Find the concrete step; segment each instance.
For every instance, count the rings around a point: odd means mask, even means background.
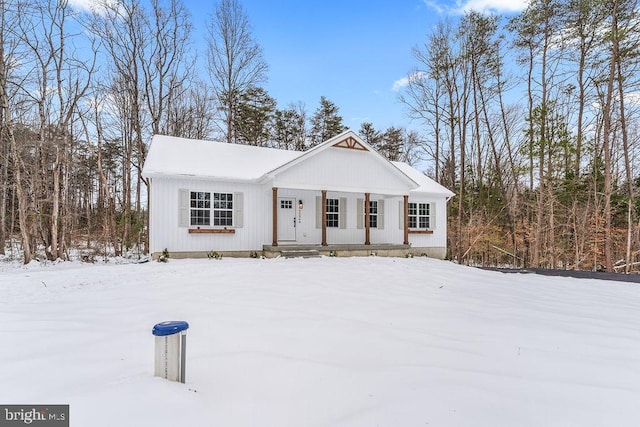
[[[282,257],[289,258],[320,258],[319,250],[303,249],[298,250],[292,249],[287,249],[280,252]]]

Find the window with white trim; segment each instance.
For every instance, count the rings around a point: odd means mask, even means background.
[[[209,226],[210,222],[211,194],[208,192],[198,192],[190,191],[190,224],[194,226]]]
[[[430,229],[430,203],[408,203],[408,215],[409,225],[408,223],[410,229]]]
[[[376,200],[370,200],[369,203],[369,227],[372,228],[377,228],[378,226],[378,201]]]
[[[233,193],[214,193],[213,200],[213,226],[233,226]]]
[[[214,193],[206,192],[200,192],[190,191],[190,225],[195,226],[233,226],[233,193]]]
[[[329,227],[338,228],[340,224],[339,221],[339,199],[334,199],[326,198],[326,226]]]

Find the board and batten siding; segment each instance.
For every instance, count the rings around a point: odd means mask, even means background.
[[[430,203],[431,225],[430,229],[433,230],[433,234],[409,234],[409,241],[412,247],[427,248],[425,247],[446,248],[447,240],[447,199],[443,196],[434,196],[430,197],[426,195],[413,193],[409,197],[409,203]],[[403,209],[402,205],[403,201],[399,201],[396,205],[394,210],[398,212],[398,217],[397,227],[402,228],[400,217],[400,213]]]
[[[272,187],[270,183],[262,185],[252,184],[216,182],[194,179],[154,178],[152,182],[150,202],[150,253],[159,253],[166,247],[170,252],[247,251],[260,251],[264,245],[272,243]],[[184,226],[184,219],[189,217],[188,209],[181,214],[180,190],[237,193],[242,193],[242,227],[236,228],[233,234],[191,234],[187,231],[195,226]],[[364,244],[365,239],[364,218],[364,193],[328,191],[326,197],[340,199],[340,217],[341,227],[327,227],[327,244]],[[319,218],[321,191],[280,188],[277,197],[288,197],[303,201],[303,210],[296,209],[297,219],[296,244],[321,244],[322,234]],[[402,244],[404,235],[403,225],[403,197],[372,193],[369,200],[378,200],[382,227],[370,229],[370,244]],[[409,234],[409,241],[414,248],[446,248],[446,218],[447,201],[445,197],[420,194],[410,194],[409,202],[430,203],[432,207],[433,234]]]
[[[194,179],[156,178],[152,180],[150,199],[150,253],[160,252],[166,248],[171,252],[243,251],[261,250],[263,244],[270,242],[271,236],[271,187],[240,183],[220,182]],[[241,215],[241,226],[235,228],[235,234],[189,234],[188,229],[197,227],[189,225],[189,214],[188,209],[181,211],[180,190],[242,194],[241,210],[235,213]]]
[[[331,147],[286,170],[279,172],[274,181],[274,186],[281,188],[302,188],[309,189],[358,192],[361,198],[365,192],[376,193],[380,192],[397,195],[405,191],[410,182],[408,178],[405,180],[390,167],[381,167],[386,161],[375,156],[368,152],[342,148]]]

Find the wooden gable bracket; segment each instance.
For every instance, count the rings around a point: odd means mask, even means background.
[[[367,148],[360,143],[354,138],[353,137],[349,137],[347,138],[342,140],[332,145],[335,147],[351,149],[363,151],[369,151]]]

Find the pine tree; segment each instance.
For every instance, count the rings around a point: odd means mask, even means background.
[[[382,134],[377,130],[375,128],[373,124],[369,122],[362,122],[359,132],[359,136],[368,144],[373,147],[377,147],[381,142],[382,138]]]
[[[342,117],[338,114],[339,110],[337,106],[325,97],[323,95],[320,99],[320,105],[311,119],[311,125],[310,138],[311,146],[317,145],[337,135],[346,129],[342,122]]]
[[[236,135],[238,143],[257,146],[265,146],[268,142],[276,107],[276,102],[263,88],[252,86],[241,94],[235,115],[237,120],[236,125]]]
[[[307,135],[306,128],[306,112],[302,103],[290,105],[286,110],[276,110],[274,117],[274,123],[272,131],[272,138],[276,148],[299,151],[304,151],[306,148],[306,139]]]

